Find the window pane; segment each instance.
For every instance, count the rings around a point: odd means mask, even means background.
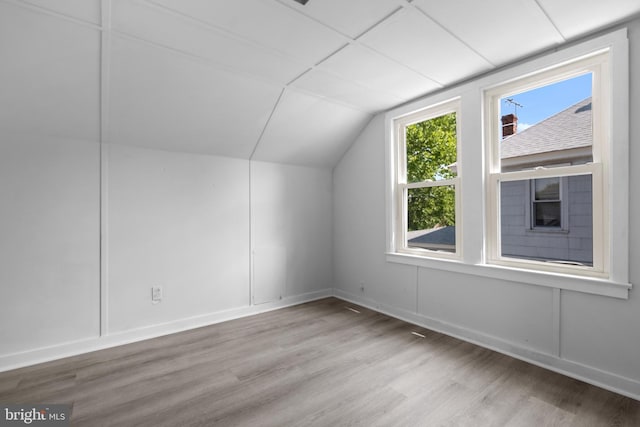
[[[410,125],[405,128],[407,168],[407,182],[411,183],[432,180],[440,180],[454,178],[457,173],[457,150],[456,117],[455,113],[448,114]]]
[[[512,95],[506,96],[500,99],[499,135],[500,163],[502,172],[530,169],[539,166],[550,167],[560,165],[582,164],[593,161],[592,150],[593,137],[592,126],[592,74],[588,73],[583,75]]]
[[[561,227],[561,202],[535,202],[533,212],[534,217],[533,222],[534,226],[555,227]]]
[[[415,189],[408,189],[407,204],[408,210],[407,233],[407,248],[422,248],[434,250],[440,250],[455,252],[455,186],[438,186]]]
[[[550,262],[557,262],[593,266],[593,220],[592,197],[592,177],[588,174],[576,176],[550,178],[557,181],[565,190],[560,201],[537,201],[532,193],[537,186],[529,180],[502,182],[500,186],[500,218],[501,246],[499,252],[502,257],[518,258]]]
[[[535,180],[535,200],[560,200],[560,178],[544,178]]]

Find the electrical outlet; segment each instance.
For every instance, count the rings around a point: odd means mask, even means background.
[[[154,287],[152,287],[152,296],[151,294],[152,299],[152,303],[155,304],[159,303],[162,299],[163,294],[162,289],[162,287],[158,286]]]

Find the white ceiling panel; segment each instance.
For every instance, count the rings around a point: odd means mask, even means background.
[[[409,8],[396,14],[363,36],[359,40],[370,47],[406,65],[427,77],[443,85],[449,84],[489,69],[491,65],[476,53],[419,11]]]
[[[153,0],[155,4],[160,4],[188,15],[223,28],[230,32],[300,59],[312,65],[338,49],[346,43],[346,39],[337,33],[289,8],[273,0],[212,1],[208,0]]]
[[[99,140],[100,33],[96,30],[61,19],[10,4],[0,3],[0,50],[1,54],[0,79],[0,131],[74,138],[95,141]]]
[[[274,51],[262,49],[257,45],[244,41],[180,16],[135,0],[119,0],[113,3],[112,16],[112,27],[116,30],[207,59],[228,69],[251,74],[279,84],[285,84],[306,70],[307,66],[284,55]]]
[[[295,81],[292,86],[311,92],[322,97],[326,97],[341,101],[358,109],[370,112],[377,112],[394,106],[404,101],[403,99],[389,93],[385,93],[372,88],[368,88],[317,69],[313,69]]]
[[[95,24],[101,24],[101,0],[25,0],[21,0],[25,3],[34,5],[65,15]]]
[[[572,38],[593,30],[600,28],[618,21],[630,16],[640,13],[640,0],[566,0],[562,1],[552,0],[538,0],[555,24],[566,38]]]
[[[400,5],[405,3],[401,0],[311,0],[304,6],[292,0],[278,0],[284,4],[289,4],[305,14],[353,38],[357,37],[370,28],[398,9]]]
[[[437,83],[381,55],[366,47],[355,44],[351,44],[334,55],[319,65],[318,69],[325,70],[368,87],[396,95],[397,98],[408,100],[430,92],[440,87]]]
[[[527,54],[544,49],[564,41],[561,35],[549,20],[543,11],[534,0],[512,0],[506,3],[502,0],[485,0],[481,2],[474,0],[463,0],[454,2],[422,0],[416,0],[412,2],[437,22],[449,30],[494,64],[503,64],[521,57]],[[498,31],[488,31],[488,29],[498,29]],[[464,9],[464,13],[458,12]]]
[[[461,0],[452,2],[419,0],[309,0],[306,6],[287,0],[0,0],[0,110],[0,132],[46,135],[52,138],[99,139],[102,124],[112,142],[151,148],[245,158],[249,157],[260,139],[255,155],[256,160],[332,167],[373,114],[553,46],[640,14],[640,0],[514,0],[510,2]],[[99,26],[102,6],[110,6],[111,26],[104,29],[111,42],[103,52]],[[108,88],[103,99],[108,107],[101,125],[100,90]]]
[[[310,166],[329,167],[335,165],[345,151],[371,118],[371,115],[311,95],[288,89],[283,95],[256,150],[253,160],[277,162]]]
[[[139,42],[113,37],[112,46],[109,121],[109,141],[116,143],[160,149],[246,158],[250,155],[281,91],[279,87],[273,86],[225,72],[175,53]]]

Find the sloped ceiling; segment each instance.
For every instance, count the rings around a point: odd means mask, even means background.
[[[93,140],[163,149],[323,167],[333,167],[357,134],[376,113],[470,77],[639,14],[639,0],[510,0],[448,0],[311,0],[305,5],[289,0],[0,0],[0,82],[5,114],[0,115],[0,129],[8,135],[18,133]]]

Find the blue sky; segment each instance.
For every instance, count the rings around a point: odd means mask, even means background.
[[[516,114],[518,118],[518,132],[545,119],[590,96],[592,89],[592,78],[591,73],[556,83],[526,92],[503,98],[500,103],[501,115],[514,113],[514,106],[506,102],[504,98],[510,98],[524,107],[517,107]]]

